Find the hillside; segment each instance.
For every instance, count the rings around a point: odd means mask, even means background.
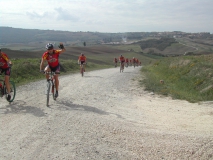
[[[0,31],[1,35],[0,42],[1,44],[16,43],[25,43],[40,42],[40,43],[48,41],[65,42],[69,43],[72,42],[72,43],[88,41],[91,43],[95,43],[96,44],[104,42],[104,43],[113,42],[122,42],[123,38],[134,39],[141,39],[142,37],[142,32],[140,33],[136,32],[120,33],[109,33],[89,32],[80,32],[82,31],[77,32],[63,31],[47,30],[29,29],[25,29],[6,27],[0,27]]]

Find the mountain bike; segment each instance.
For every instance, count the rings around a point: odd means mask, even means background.
[[[9,83],[10,87],[10,91],[11,99],[9,100],[7,99],[8,93],[6,87],[5,81],[1,79],[0,80],[0,97],[1,97],[5,96],[6,100],[10,103],[13,102],[14,98],[15,100],[16,90],[15,83],[14,82],[10,80]]]
[[[120,62],[120,72],[123,72],[124,70],[124,62]]]
[[[55,72],[51,71],[50,72],[46,72],[44,73],[49,74],[49,79],[47,81],[47,98],[46,105],[49,106],[49,101],[50,91],[50,89],[53,96],[53,100],[56,100],[57,97],[55,97],[56,91],[55,80],[54,76],[57,74],[61,74],[59,72]]]
[[[133,62],[133,65],[135,69],[136,63],[137,62]]]
[[[87,63],[82,63],[84,64],[80,64],[80,72],[83,78],[84,74],[85,71],[84,66],[84,65]]]
[[[114,62],[115,69],[117,66],[117,62]]]

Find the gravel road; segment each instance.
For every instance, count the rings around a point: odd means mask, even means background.
[[[119,73],[119,68],[115,68],[86,72],[84,78],[79,74],[60,76],[60,83],[59,96],[56,102],[50,98],[50,106],[46,108],[45,85],[45,80],[40,81],[28,84],[17,88],[17,95],[14,103],[8,104],[5,99],[0,99],[0,120],[1,124],[0,129],[0,160],[23,160],[52,160],[56,159],[75,160],[84,160],[88,159],[99,160],[157,160],[161,159],[172,160],[180,159],[181,160],[204,160],[213,159],[213,103],[189,103],[185,101],[173,100],[168,97],[158,96],[143,90],[138,84],[140,67],[135,68],[131,67],[125,69],[123,73]]]

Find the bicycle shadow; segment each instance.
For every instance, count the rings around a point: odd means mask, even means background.
[[[27,103],[21,100],[16,100],[16,101],[11,103],[11,104],[6,105],[6,107],[4,108],[0,108],[1,109],[3,109],[3,112],[0,112],[1,115],[1,113],[5,114],[9,114],[13,113],[20,114],[31,114],[37,117],[42,117],[46,116],[45,112],[41,109],[37,107],[32,106],[28,106],[25,104]]]
[[[124,119],[121,115],[117,114],[104,111],[95,107],[87,106],[83,105],[73,104],[72,102],[68,101],[57,101],[58,107],[56,108],[54,108],[50,106],[48,107],[52,109],[57,109],[62,111],[64,110],[68,111],[66,110],[75,110],[85,112],[90,112],[102,115],[114,115],[118,118]]]
[[[128,72],[124,71],[121,73],[131,73],[133,72]]]
[[[103,78],[105,77],[97,76],[86,76],[84,75],[85,78]]]

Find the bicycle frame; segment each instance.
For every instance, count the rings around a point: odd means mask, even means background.
[[[123,73],[124,67],[124,63],[126,62],[120,62],[120,73],[122,71]]]
[[[80,72],[83,78],[84,74],[84,65],[87,63],[82,63],[84,64],[80,64]]]
[[[49,98],[50,90],[51,88],[51,92],[53,96],[53,100],[56,100],[55,94],[56,92],[55,80],[54,76],[57,74],[61,74],[59,72],[55,72],[51,71],[50,72],[46,72],[46,74],[49,74],[49,77],[47,81],[47,100],[46,105],[49,106]]]

